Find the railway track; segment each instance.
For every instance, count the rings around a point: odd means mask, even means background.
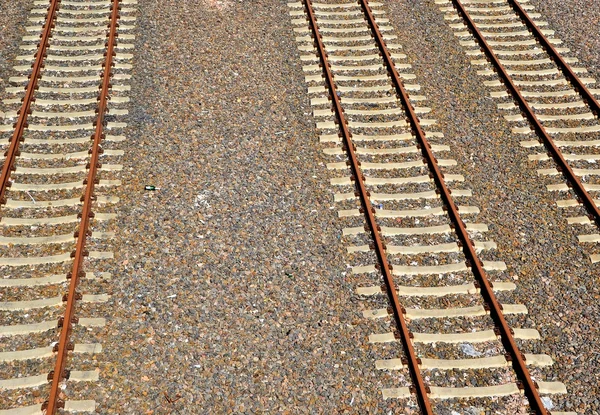
[[[367,340],[380,350],[383,358],[375,363],[378,369],[397,373],[394,384],[382,390],[384,399],[404,399],[415,403],[415,413],[448,413],[453,410],[463,413],[465,402],[474,401],[500,413],[523,410],[522,393],[526,396],[528,409],[537,414],[550,414],[545,408],[550,397],[568,393],[561,382],[544,382],[540,367],[552,365],[551,356],[527,352],[539,349],[540,336],[536,329],[520,326],[527,309],[523,304],[510,304],[511,292],[517,288],[506,272],[506,264],[497,260],[496,243],[483,238],[488,226],[476,222],[478,208],[467,204],[471,191],[465,188],[456,161],[446,158],[450,150],[443,142],[443,134],[435,129],[435,120],[425,118],[430,109],[424,106],[425,97],[413,93],[419,90],[399,45],[379,2],[314,2],[304,0],[289,4],[320,140],[326,146],[323,151],[333,160],[326,166],[335,174],[330,183],[336,189],[335,198],[353,266],[352,271],[362,282],[356,292],[364,298],[363,316],[371,320],[377,331]]]
[[[486,238],[487,224],[477,223],[478,207],[469,205],[470,189],[433,119],[428,118],[429,109],[380,3],[305,0],[289,3],[321,143],[330,163],[331,183],[344,237],[362,305],[362,314],[374,327],[367,341],[381,355],[374,368],[386,372],[383,399],[405,400],[415,413],[462,413],[471,402],[500,413],[528,410],[546,415],[549,398],[564,408],[566,385],[544,378],[553,359],[544,353],[540,334],[528,320],[526,305],[513,303],[512,292],[517,288],[502,261],[502,248]],[[136,0],[36,0],[15,72],[0,108],[0,139],[5,153],[0,180],[0,271],[0,374],[0,415],[97,411],[93,386],[103,376],[95,358],[101,351],[109,296],[112,226],[120,200],[111,194],[119,182],[127,103]],[[593,164],[597,158],[598,109],[592,79],[577,77],[585,70],[564,66],[574,62],[559,55],[568,51],[549,48],[559,40],[543,38],[551,32],[522,29],[522,19],[532,8],[507,0],[468,0],[440,1],[448,20],[466,22],[476,38],[462,41],[476,65],[492,64],[503,80],[486,80],[502,111],[521,111],[504,117],[515,124],[514,134],[537,134],[540,140],[522,141],[529,149],[544,146],[551,154],[533,153],[530,160],[544,164],[539,173],[550,178],[549,190],[573,196],[556,202],[570,214],[570,222],[585,229],[600,224],[594,193],[600,190]],[[600,235],[588,232],[579,236],[582,243],[600,242]],[[495,72],[485,68],[480,75],[492,78]],[[458,23],[459,37],[470,37]],[[600,260],[600,255],[591,254],[592,263]],[[566,181],[555,183],[561,172]],[[518,34],[503,31],[517,28]]]
[[[568,49],[560,46],[562,40],[551,37],[554,33],[534,10],[527,0],[500,0],[496,1],[472,0],[436,0],[461,42],[469,56],[473,57],[472,64],[482,67],[478,74],[486,78],[485,84],[491,88],[491,96],[499,100],[498,107],[505,119],[515,124],[512,130],[514,134],[531,136],[521,142],[523,146],[538,151],[528,156],[531,161],[540,164],[538,175],[546,177],[547,189],[557,193],[557,206],[564,210],[570,224],[576,226],[579,241],[590,246],[592,264],[600,261],[596,246],[599,241],[600,211],[598,207],[598,199],[600,170],[595,165],[600,158],[600,105],[596,97],[600,95],[600,89],[594,89],[595,80],[585,76],[586,68],[570,66],[578,62],[575,58],[563,56],[569,53]]]
[[[2,248],[0,259],[0,313],[2,317],[0,328],[0,415],[16,415],[65,412],[96,412],[96,403],[89,387],[99,380],[101,375],[95,356],[102,351],[102,331],[107,313],[103,306],[109,298],[107,264],[113,256],[109,243],[114,233],[110,222],[116,217],[119,199],[110,194],[120,181],[123,132],[126,107],[135,14],[136,0],[51,0],[34,2],[15,71],[2,106],[0,137],[5,154],[0,181],[0,244]]]

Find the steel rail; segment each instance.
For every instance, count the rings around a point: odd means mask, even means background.
[[[31,112],[31,105],[35,100],[34,96],[43,67],[52,30],[55,24],[56,12],[59,8],[60,0],[52,0],[49,6],[45,21],[40,38],[32,67],[32,71],[30,75],[21,107],[18,111],[18,117],[17,121],[13,126],[15,129],[10,139],[9,147],[5,154],[5,158],[0,175],[0,205],[5,205],[7,200],[6,195],[7,188],[11,187],[10,177],[11,172],[15,170],[15,162],[20,153],[20,143],[23,139],[23,135],[24,131],[27,127],[27,119]]]
[[[522,95],[519,89],[485,39],[464,7],[460,0],[450,0],[466,23],[468,28],[488,57],[491,63],[513,96],[522,112],[528,120],[558,166],[558,170],[562,173],[567,182],[577,195],[578,201],[584,205],[591,219],[600,227],[600,210],[580,180],[575,174],[560,150],[536,116],[533,110]],[[579,88],[580,92],[585,90],[589,95],[589,91],[584,85],[584,89]],[[567,65],[561,57],[560,59],[564,65]]]
[[[309,17],[309,23],[319,54],[319,58],[325,74],[325,79],[329,89],[330,96],[333,101],[333,107],[343,141],[343,146],[347,153],[350,160],[350,168],[352,172],[352,178],[356,185],[357,193],[362,207],[361,211],[365,214],[367,223],[365,230],[370,231],[374,244],[374,248],[380,269],[383,275],[388,296],[392,305],[392,313],[399,329],[399,338],[404,348],[407,360],[407,365],[413,382],[415,394],[422,412],[428,415],[434,414],[427,394],[428,388],[420,372],[419,366],[420,360],[416,355],[411,339],[411,333],[407,325],[404,314],[406,310],[400,303],[391,271],[392,267],[387,258],[385,250],[385,245],[380,234],[380,227],[377,225],[369,193],[366,188],[363,175],[360,168],[360,164],[356,155],[355,148],[335,85],[334,78],[327,56],[312,5],[311,0],[303,0]]]
[[[546,52],[557,65],[567,79],[572,84],[595,115],[600,117],[600,104],[579,77],[542,32],[540,28],[534,22],[517,0],[507,0],[524,24],[529,28],[531,32]]]
[[[84,259],[88,254],[86,247],[86,239],[89,234],[90,221],[93,219],[92,204],[96,197],[94,192],[95,186],[98,182],[97,172],[101,167],[99,157],[102,152],[101,142],[105,138],[104,131],[105,115],[109,98],[110,82],[112,75],[113,59],[115,52],[119,14],[119,0],[112,0],[111,13],[106,45],[105,58],[103,65],[102,81],[98,98],[97,115],[95,122],[95,129],[91,151],[91,158],[87,168],[89,169],[87,177],[84,181],[86,187],[85,194],[81,197],[83,204],[79,227],[75,234],[77,240],[76,249],[70,254],[74,259],[72,270],[66,277],[70,279],[69,292],[63,299],[67,302],[65,312],[62,318],[62,326],[59,341],[53,350],[58,354],[54,369],[48,376],[52,381],[49,398],[41,408],[49,415],[54,415],[58,409],[64,407],[64,401],[59,397],[60,383],[63,379],[68,379],[69,373],[65,368],[68,351],[73,349],[73,344],[69,341],[72,330],[72,324],[76,324],[78,320],[75,316],[75,303],[81,299],[81,295],[77,290],[79,279],[85,275],[83,268]]]
[[[530,407],[538,414],[547,414],[534,381],[532,380],[525,363],[524,356],[516,343],[512,331],[503,314],[502,307],[494,294],[492,285],[476,252],[474,244],[468,233],[457,207],[445,182],[443,175],[420,123],[404,86],[370,8],[367,0],[359,0],[378,47],[386,65],[394,87],[406,111],[408,120],[420,146],[424,158],[430,170],[446,210],[462,246],[464,254],[478,284],[483,298],[498,332],[501,340],[519,380],[529,401]]]

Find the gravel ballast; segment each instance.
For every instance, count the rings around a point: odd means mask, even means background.
[[[12,67],[14,64],[14,59],[19,53],[18,47],[21,42],[21,39],[26,33],[25,29],[27,16],[29,11],[33,6],[33,1],[21,1],[17,2],[8,0],[0,0],[0,9],[3,13],[0,13],[0,91],[4,96],[5,88],[9,86],[8,79],[11,74]],[[4,109],[4,105],[0,102],[0,114]]]
[[[390,330],[387,321],[372,322],[361,317],[365,303],[354,293],[359,279],[349,273],[350,262],[340,230],[345,224],[338,217],[323,148],[318,139],[288,7],[285,2],[216,0],[183,1],[139,1],[128,118],[122,172],[114,175],[124,183],[110,195],[119,195],[118,218],[107,226],[117,237],[102,246],[116,254],[104,271],[112,272],[109,303],[93,307],[93,316],[106,316],[108,326],[92,334],[104,350],[91,358],[74,356],[77,368],[100,369],[100,382],[68,384],[68,399],[96,399],[98,413],[125,414],[414,413],[414,402],[382,399],[381,389],[405,384],[405,370],[392,373],[375,370],[375,359],[400,357],[400,345],[369,345],[367,335]],[[551,354],[556,364],[533,373],[540,380],[565,382],[570,395],[550,398],[555,411],[600,412],[598,355],[593,346],[598,340],[597,269],[576,236],[584,231],[566,223],[566,212],[556,207],[557,195],[546,190],[546,184],[557,181],[536,175],[537,165],[526,157],[533,152],[518,144],[525,138],[514,134],[499,109],[434,1],[381,0],[416,77],[426,104],[444,137],[435,142],[451,146],[445,157],[458,160],[451,172],[465,175],[464,187],[474,191],[468,203],[481,209],[476,221],[490,225],[484,239],[497,242],[498,250],[485,254],[485,260],[504,261],[518,291],[502,295],[503,302],[527,304],[528,316],[508,318],[514,326],[539,329],[543,340],[524,344],[524,352]],[[597,24],[600,10],[577,0],[567,2],[531,0],[580,60],[598,80],[598,24],[581,29],[581,12]],[[0,2],[0,92],[6,87],[32,2]],[[463,413],[489,413],[476,402],[466,405]],[[505,401],[519,407],[519,397]],[[440,414],[452,413],[437,406]]]

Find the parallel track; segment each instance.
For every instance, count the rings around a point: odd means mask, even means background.
[[[364,167],[393,171],[411,163],[373,163],[362,161],[358,155],[362,152],[377,154],[396,154],[396,150],[389,148],[383,152],[375,150],[358,149],[353,139],[353,129],[361,131],[380,128],[389,134],[389,127],[401,125],[400,121],[368,122],[354,122],[348,118],[347,113],[357,116],[364,114],[396,114],[396,110],[348,110],[343,101],[367,104],[368,99],[350,97],[345,91],[386,91],[384,86],[368,86],[373,79],[384,79],[377,76],[345,76],[353,71],[352,66],[339,63],[345,60],[362,62],[370,60],[377,61],[376,57],[360,55],[369,47],[354,44],[363,39],[357,33],[363,33],[357,26],[347,27],[347,25],[359,24],[359,19],[353,20],[352,3],[319,4],[326,25],[325,32],[335,33],[329,37],[320,32],[319,19],[310,0],[303,0],[304,6],[320,67],[323,71],[327,95],[332,102],[333,117],[341,138],[343,151],[347,154],[352,183],[367,224],[365,228],[373,241],[371,246],[377,259],[376,269],[381,273],[391,307],[389,312],[396,323],[398,336],[406,358],[401,361],[409,370],[412,385],[409,389],[397,388],[383,390],[384,397],[406,398],[414,394],[422,414],[434,413],[432,399],[483,396],[501,396],[511,392],[475,387],[471,392],[454,388],[440,388],[430,385],[424,380],[422,359],[417,356],[414,346],[415,336],[410,329],[410,314],[400,301],[398,293],[403,291],[405,296],[445,296],[432,293],[440,287],[405,287],[396,285],[394,278],[406,271],[401,269],[396,275],[387,252],[391,245],[376,217],[422,216],[421,211],[410,210],[395,211],[378,208],[371,195],[378,182],[385,183],[385,179],[373,180],[370,186],[370,176],[363,171]],[[394,61],[393,55],[386,46],[385,35],[380,31],[373,12],[366,0],[359,3],[383,65],[406,117],[410,134],[414,137],[430,176],[456,237],[457,244],[461,249],[469,271],[474,279],[474,285],[481,294],[484,306],[494,323],[494,330],[500,341],[516,377],[518,386],[527,396],[530,410],[538,414],[548,414],[540,397],[540,393],[565,393],[564,387],[533,381],[526,364],[535,365],[536,357],[526,363],[525,356],[517,345],[512,329],[505,316],[509,306],[500,304],[493,290],[503,289],[502,283],[492,284],[476,249],[481,247],[473,239],[446,182],[445,176],[432,150],[436,146],[430,144]],[[362,141],[371,140],[382,142],[386,139],[386,133],[374,136],[357,134]],[[360,82],[357,87],[338,87],[336,79]],[[356,73],[376,70],[377,64],[356,66]],[[423,267],[423,274],[443,272],[443,267]],[[387,194],[383,200],[399,200],[407,194]],[[329,130],[334,127],[329,123],[316,122],[318,128]],[[410,247],[394,247],[394,253],[415,250]],[[344,32],[348,33],[348,47],[341,46]],[[326,110],[315,109],[315,117],[326,116]],[[369,267],[355,267],[356,273],[369,272]],[[385,96],[381,98],[374,98],[372,102],[390,102]],[[323,98],[314,98],[313,105],[323,105]],[[378,366],[390,369],[390,362],[381,361]],[[352,216],[352,210],[340,211],[341,216]],[[327,44],[327,39],[333,46],[333,62]],[[318,81],[316,75],[307,75],[307,81]],[[305,66],[305,71],[315,71],[315,65]],[[330,135],[325,134],[321,140],[333,141]],[[308,92],[319,92],[319,87],[310,87]],[[339,200],[348,200],[348,196],[336,195]],[[428,360],[433,367],[442,361]],[[399,136],[387,135],[390,140],[397,140]],[[459,361],[443,363],[451,367]],[[339,19],[339,26],[335,25],[334,15]],[[350,252],[359,252],[360,248],[354,247]],[[302,20],[297,18],[293,23],[300,24]],[[301,45],[301,52],[310,50]],[[469,213],[474,210],[468,207],[465,212]],[[339,154],[329,149],[328,154]],[[311,60],[307,54],[302,60]],[[296,8],[297,2],[289,5]],[[304,33],[299,27],[296,32]],[[351,55],[344,55],[347,50]],[[384,228],[389,233],[391,228]],[[429,133],[434,137],[440,135]]]
[[[456,17],[461,19],[465,25],[452,25],[456,30],[466,26],[468,32],[456,33],[461,37],[472,37],[501,81],[501,86],[489,81],[490,86],[500,86],[506,89],[527,122],[556,165],[559,174],[563,176],[568,186],[574,193],[578,203],[582,204],[590,220],[596,228],[600,228],[600,211],[597,200],[589,193],[598,191],[597,186],[585,182],[584,176],[597,176],[600,172],[584,168],[580,169],[573,167],[573,163],[586,161],[586,156],[592,161],[598,158],[598,154],[564,154],[561,147],[585,148],[592,150],[597,146],[597,140],[590,140],[588,136],[600,133],[598,121],[600,106],[593,93],[599,94],[600,90],[592,90],[587,85],[595,80],[583,79],[577,74],[585,70],[572,68],[569,61],[574,62],[572,58],[564,58],[561,50],[553,45],[561,40],[548,38],[540,27],[544,22],[538,23],[528,13],[526,9],[533,10],[533,6],[524,6],[516,0],[507,0],[491,5],[483,1],[437,0],[437,5],[449,4],[452,8],[444,8],[445,12],[456,12]],[[546,71],[510,71],[514,67],[544,67]],[[600,238],[596,235],[580,235],[582,242],[599,242]],[[556,91],[545,91],[536,94],[535,88],[547,88],[553,85]],[[570,108],[586,108],[590,113],[574,113]],[[553,128],[552,124],[561,121],[570,127]],[[586,223],[587,218],[569,218],[575,223]],[[526,56],[523,60],[515,62],[507,57],[514,56]],[[592,262],[600,261],[600,256],[594,253],[591,257]],[[545,160],[544,155],[533,155],[533,160]],[[558,134],[566,136],[567,140],[557,140],[554,136]],[[572,127],[578,118],[582,120],[581,127]],[[573,96],[582,99],[581,103],[570,101]],[[573,89],[557,90],[562,84]],[[537,97],[542,102],[534,102],[528,96]],[[527,147],[535,147],[534,143],[524,142]],[[552,174],[553,170],[544,170],[542,174]],[[549,189],[567,190],[561,187],[554,186]],[[594,120],[595,124],[584,123],[584,120]],[[558,205],[574,206],[563,201]],[[494,91],[497,96],[501,96],[500,91]],[[527,86],[535,90],[526,91]],[[499,53],[508,58],[500,58]],[[521,117],[513,117],[518,122]],[[510,110],[509,106],[502,107]],[[557,77],[559,73],[563,78]]]

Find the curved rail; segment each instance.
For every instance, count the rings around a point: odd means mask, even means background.
[[[104,129],[105,115],[109,98],[110,81],[112,74],[113,59],[115,51],[119,14],[119,0],[113,0],[111,7],[111,13],[105,58],[103,65],[102,84],[99,93],[94,135],[90,161],[88,165],[88,175],[84,182],[86,190],[82,200],[83,204],[79,228],[75,233],[77,243],[75,251],[70,254],[74,259],[72,270],[66,277],[70,279],[69,292],[65,295],[66,307],[65,313],[62,319],[62,326],[59,341],[54,350],[58,354],[54,370],[48,376],[52,383],[49,398],[44,404],[42,408],[49,415],[54,415],[58,408],[64,408],[64,402],[59,398],[60,384],[63,379],[68,379],[69,373],[65,368],[68,352],[73,346],[69,339],[72,329],[72,324],[77,322],[75,315],[75,304],[82,296],[76,291],[80,277],[85,276],[83,269],[84,257],[88,255],[86,248],[86,239],[89,234],[90,221],[94,216],[92,209],[92,204],[95,199],[94,189],[97,182],[97,172],[101,167],[99,157],[102,152],[101,142],[104,138]]]
[[[527,118],[557,164],[558,168],[577,195],[579,201],[585,206],[591,219],[600,227],[600,210],[580,180],[575,174],[558,147],[537,118],[532,108],[527,102],[514,82],[475,24],[460,0],[451,0],[457,11],[463,18],[469,29],[487,56],[506,86],[510,91],[517,103],[521,111]],[[592,108],[597,116],[600,109],[597,102],[585,86],[544,36],[518,3],[514,0],[508,0],[516,9],[523,20],[542,45],[558,65],[568,79],[576,85],[579,91]]]
[[[385,250],[385,245],[380,234],[380,229],[376,222],[374,212],[355,151],[352,139],[336,88],[333,76],[322,39],[320,35],[311,0],[303,0],[309,17],[309,23],[312,31],[327,84],[343,142],[343,146],[349,157],[353,180],[356,184],[357,192],[367,223],[365,230],[370,232],[374,242],[374,248],[385,283],[388,296],[392,305],[392,313],[399,329],[399,338],[406,353],[407,363],[415,389],[416,396],[423,414],[431,415],[433,411],[427,393],[428,388],[420,372],[419,366],[420,362],[416,354],[411,341],[411,335],[404,316],[404,309],[399,300],[393,279],[391,268]]]
[[[31,112],[31,105],[35,100],[34,96],[44,63],[46,55],[46,51],[49,46],[49,40],[51,36],[51,32],[54,27],[56,18],[56,12],[59,8],[60,0],[52,0],[48,8],[48,11],[41,35],[31,72],[21,107],[18,111],[18,117],[17,122],[13,126],[15,129],[10,139],[10,144],[5,154],[5,158],[0,177],[0,205],[6,204],[6,191],[11,185],[10,178],[11,172],[15,170],[15,161],[19,154],[20,143],[23,138],[23,133],[27,125],[27,119]]]

